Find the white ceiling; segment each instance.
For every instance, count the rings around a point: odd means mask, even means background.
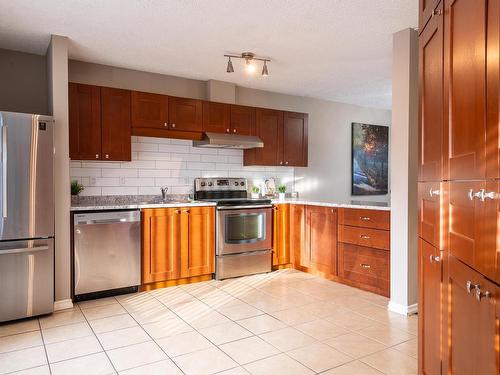
[[[85,0],[0,0],[0,47],[39,54],[46,52],[50,34],[66,35],[71,39],[70,58],[85,61],[204,80],[213,79],[233,82],[243,86],[381,108],[391,108],[391,63],[392,33],[408,27],[417,27],[418,0]],[[227,75],[225,53],[238,53],[250,51],[273,60],[269,65],[270,77],[245,76],[240,62],[234,62],[235,73]]]

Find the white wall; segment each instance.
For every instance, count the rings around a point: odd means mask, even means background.
[[[416,30],[410,29],[405,29],[393,35],[393,90],[392,137],[398,141],[392,143],[390,163],[393,175],[399,177],[392,180],[391,237],[391,300],[388,308],[396,312],[406,314],[416,312],[418,296],[417,283],[417,265],[418,261],[417,248],[417,189],[418,149],[417,145],[418,133],[418,34]]]
[[[192,147],[192,141],[147,137],[132,137],[132,162],[107,162],[71,161],[71,178],[79,180],[86,188],[81,195],[147,195],[151,194],[160,195],[160,186],[169,186],[169,193],[178,194],[187,194],[192,193],[195,177],[244,177],[249,179],[249,184],[262,186],[265,179],[269,177],[275,178],[277,183],[282,182],[287,184],[289,192],[293,190],[293,168],[281,167],[243,167],[243,150],[209,149]]]

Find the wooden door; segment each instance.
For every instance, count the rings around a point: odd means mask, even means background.
[[[419,312],[418,316],[419,320],[419,374],[423,374],[432,375],[441,373],[441,335],[442,329],[441,325],[442,277],[442,254],[436,248],[420,238],[419,243]]]
[[[69,83],[69,148],[70,158],[74,160],[95,160],[101,158],[101,98],[100,87],[74,83]]]
[[[210,102],[205,101],[202,106],[203,116],[203,131],[205,132],[226,133],[230,133],[230,122],[231,108],[229,104],[222,103]]]
[[[306,246],[305,251],[309,251],[310,267],[327,275],[337,275],[337,214],[336,209],[318,206],[306,206]]]
[[[284,112],[283,133],[283,137],[282,150],[283,154],[282,159],[285,166],[293,166],[306,167],[308,162],[308,115],[303,113],[289,112]]]
[[[270,166],[283,165],[282,155],[283,121],[283,112],[269,109],[257,108],[256,111],[256,134],[265,143],[263,148],[244,150],[244,165],[261,165]]]
[[[498,280],[497,258],[500,253],[499,232],[499,217],[498,213],[499,207],[499,181],[487,181],[482,183],[483,197],[478,202],[480,206],[478,229],[479,236],[478,241],[478,246],[475,250],[473,268],[493,280]]]
[[[448,333],[447,337],[448,343],[447,363],[449,372],[455,375],[469,375],[498,374],[498,329],[496,325],[495,309],[496,291],[495,285],[487,280],[480,274],[467,266],[451,255],[449,261],[449,271],[447,279],[448,285]]]
[[[202,132],[202,100],[174,97],[169,97],[169,129],[174,130],[181,131]]]
[[[190,277],[210,274],[215,272],[215,209],[212,207],[190,207],[188,208],[183,208],[181,214],[182,219],[181,252],[181,277]]]
[[[442,165],[443,125],[444,110],[443,109],[443,27],[444,15],[434,16],[419,37],[419,88],[420,92],[419,135],[419,181],[440,181],[442,177]],[[442,3],[438,6],[438,11],[442,12],[443,7]]]
[[[485,179],[486,155],[486,24],[487,17],[486,8],[487,0],[445,0],[444,90],[445,94],[445,122],[448,136],[445,153],[447,157],[450,179]]]
[[[430,244],[440,250],[444,250],[443,244],[441,238],[445,236],[446,232],[445,230],[441,231],[441,223],[442,209],[441,202],[441,182],[420,182],[418,185],[418,210],[419,214],[418,219],[418,235]]]
[[[310,267],[310,253],[305,248],[305,205],[293,204],[290,207],[290,250],[291,260],[295,267]]]
[[[279,204],[274,206],[273,211],[273,266],[285,265],[290,263],[290,204]]]
[[[131,121],[132,127],[167,129],[168,127],[168,96],[159,94],[133,91],[131,93]]]
[[[131,161],[131,131],[130,116],[131,112],[130,95],[130,91],[119,89],[101,87],[101,94],[102,152],[101,159],[113,161]]]
[[[145,284],[149,283],[176,279],[180,277],[181,233],[181,228],[180,209],[174,208],[162,208],[158,209],[142,209],[142,283]]]
[[[254,107],[243,106],[239,105],[230,105],[230,125],[231,131],[237,134],[246,135],[255,135],[256,111]]]
[[[419,30],[421,31],[428,27],[427,23],[431,17],[439,15],[439,14],[436,10],[437,5],[440,3],[440,0],[419,0]]]
[[[487,113],[486,164],[486,172],[487,178],[500,178],[500,150],[499,133],[500,113],[499,109],[500,99],[500,68],[498,52],[500,48],[500,0],[488,0],[488,7],[487,54],[487,74],[486,78],[487,90]]]

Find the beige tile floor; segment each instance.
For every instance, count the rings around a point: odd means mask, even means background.
[[[336,375],[417,374],[417,316],[406,317],[388,312],[386,308],[388,300],[379,296],[293,270],[282,271],[223,281],[213,281],[84,302],[71,309],[58,312],[41,318],[0,325],[0,374],[88,374],[184,374],[191,375],[220,374],[232,375],[245,374],[320,374]]]

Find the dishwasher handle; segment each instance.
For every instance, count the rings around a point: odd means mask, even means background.
[[[76,225],[89,225],[110,224],[131,223],[140,221],[140,210],[129,210],[127,211],[96,212],[89,213],[75,214],[74,220]]]

